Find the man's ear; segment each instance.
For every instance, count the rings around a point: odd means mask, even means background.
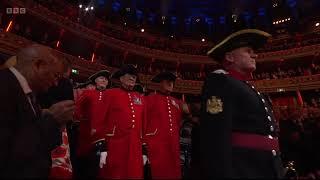
[[[35,71],[39,71],[39,70],[41,67],[42,65],[43,67],[44,63],[41,59],[34,59],[32,62],[32,67]]]
[[[121,76],[119,79],[119,80],[122,84],[124,76]]]
[[[98,78],[99,77],[95,78],[94,82],[97,83],[98,79]]]
[[[233,63],[234,62],[234,58],[232,52],[227,52],[225,55],[225,60],[230,63]]]

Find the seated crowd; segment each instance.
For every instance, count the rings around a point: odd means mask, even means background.
[[[195,43],[195,45],[184,45],[178,41],[174,38],[169,39],[165,37],[155,36],[150,35],[149,37],[139,35],[132,30],[129,30],[129,28],[123,26],[121,19],[121,17],[117,17],[117,20],[111,23],[117,23],[118,27],[106,23],[105,20],[110,21],[104,14],[100,19],[95,17],[95,15],[91,13],[81,13],[78,6],[68,4],[64,1],[56,0],[55,1],[51,0],[47,1],[39,0],[37,2],[42,5],[41,8],[47,8],[73,21],[81,24],[89,28],[109,36],[128,42],[136,44],[140,46],[147,47],[151,49],[157,49],[167,51],[197,55],[205,55],[209,48],[209,45],[199,46],[199,43]],[[314,31],[310,33],[302,34],[297,33],[293,35],[287,34],[286,38],[272,39],[265,47],[259,51],[264,52],[277,51],[311,45],[320,43],[320,35]],[[121,16],[113,14],[107,17],[109,18],[115,16]],[[99,24],[99,26],[95,25]]]

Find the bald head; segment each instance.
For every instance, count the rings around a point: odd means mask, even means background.
[[[40,45],[30,45],[20,50],[17,55],[17,66],[23,65],[24,66],[32,63],[32,61],[41,59],[41,60],[46,62],[49,63],[56,61],[58,61],[58,59],[59,58],[55,57],[54,52],[53,50],[47,47]]]
[[[17,54],[17,61],[16,68],[27,80],[33,91],[38,92],[43,92],[48,90],[52,86],[56,85],[60,77],[63,73],[65,69],[65,65],[61,57],[60,59],[57,53],[56,53],[50,48],[40,45],[31,45],[20,50]]]

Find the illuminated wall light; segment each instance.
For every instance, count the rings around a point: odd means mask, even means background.
[[[95,53],[92,54],[91,62],[94,62],[95,57]]]
[[[58,48],[60,44],[60,41],[57,41],[56,46]]]
[[[146,31],[142,28],[141,31],[142,32]]]
[[[11,20],[8,25],[6,29],[6,32],[9,32],[12,26],[13,21]]]
[[[83,6],[81,3],[79,6],[80,10]]]

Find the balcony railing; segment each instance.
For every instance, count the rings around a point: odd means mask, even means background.
[[[152,59],[159,59],[165,61],[173,61],[175,62],[180,61],[181,63],[200,64],[214,64],[216,63],[206,56],[184,54],[152,49],[123,41],[100,33],[96,31],[90,29],[72,21],[60,15],[53,12],[42,6],[27,6],[26,1],[18,0],[8,0],[13,5],[21,7],[27,7],[27,12],[44,20],[52,23],[81,37],[95,41],[103,44],[109,47],[122,50],[124,52],[138,55]],[[320,54],[320,44],[314,45],[280,51],[270,52],[264,53],[260,53],[258,57],[257,62],[268,61],[272,61],[282,59],[288,59],[296,57],[318,55]]]
[[[290,78],[283,79],[265,80],[260,80],[252,82],[260,91],[265,92],[275,92],[290,91],[303,90],[316,89],[320,88],[320,75],[313,75],[311,76],[305,76]],[[34,43],[24,38],[11,33],[0,32],[0,52],[8,54],[13,55],[21,48]],[[72,63],[73,68],[77,69],[80,73],[79,75],[84,77],[88,77],[95,72],[102,69],[107,69],[112,72],[118,69],[100,64],[92,63],[88,61],[60,52],[58,52]],[[202,81],[184,80],[178,79],[175,85],[174,91],[179,93],[192,94],[200,94],[203,83]],[[150,81],[151,75],[140,74],[139,76],[142,83],[146,85],[148,89],[154,90],[158,89],[158,85]]]

